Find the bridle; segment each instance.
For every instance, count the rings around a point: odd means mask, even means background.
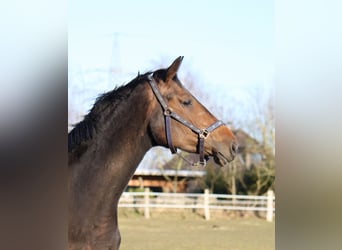
[[[155,95],[162,107],[164,112],[166,136],[169,149],[170,149],[172,154],[177,153],[177,149],[174,146],[172,141],[171,122],[172,118],[189,128],[198,135],[198,144],[199,158],[199,162],[191,165],[200,165],[205,166],[206,162],[204,152],[204,144],[205,140],[210,134],[213,131],[219,127],[225,125],[220,119],[205,129],[201,129],[197,127],[183,118],[172,110],[164,99],[152,75],[148,75],[149,83]]]

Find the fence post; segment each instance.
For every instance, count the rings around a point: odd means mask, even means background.
[[[150,217],[150,213],[149,202],[150,192],[149,188],[145,188],[144,197],[144,214],[146,219],[149,219]]]
[[[206,220],[210,220],[210,216],[209,203],[209,189],[205,189],[204,192],[204,215]]]
[[[267,209],[266,220],[270,222],[274,221],[273,220],[273,204],[274,192],[272,190],[268,190],[267,195]]]

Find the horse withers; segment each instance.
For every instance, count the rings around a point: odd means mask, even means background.
[[[126,85],[104,94],[97,99],[90,112],[72,129],[68,135],[69,167],[69,227],[68,231],[69,249],[119,249],[121,239],[118,227],[117,208],[119,199],[142,158],[149,149],[155,146],[166,146],[174,153],[179,149],[199,154],[199,163],[205,165],[205,160],[211,155],[219,165],[224,165],[233,160],[237,150],[236,140],[231,130],[209,112],[183,85],[176,75],[184,57],[178,57],[168,68],[146,73],[138,76]]]

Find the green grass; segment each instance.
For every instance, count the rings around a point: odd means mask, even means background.
[[[221,216],[207,221],[195,214],[174,213],[174,212],[153,213],[151,219],[146,219],[140,215],[132,213],[121,212],[119,216],[119,222],[122,239],[121,250],[186,250],[184,249],[198,250],[273,250],[275,243],[275,223],[266,222],[265,220],[254,217],[248,218],[230,218]]]

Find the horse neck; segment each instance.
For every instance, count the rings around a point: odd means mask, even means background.
[[[75,224],[80,223],[86,216],[88,222],[98,224],[106,216],[113,217],[113,210],[116,206],[120,196],[139,163],[147,151],[152,147],[152,143],[147,131],[149,120],[150,104],[149,95],[143,83],[134,88],[129,94],[127,98],[113,105],[114,111],[111,107],[107,107],[105,112],[99,116],[99,121],[96,127],[98,132],[88,141],[79,159],[73,161],[70,166],[71,176],[69,184],[71,206],[70,207],[73,219]]]
[[[127,100],[121,102],[116,108],[115,115],[111,115],[112,111],[110,109],[102,119],[101,123],[102,123],[101,133],[99,134],[95,143],[99,147],[100,146],[101,151],[95,154],[103,159],[103,163],[98,165],[100,169],[102,164],[102,166],[106,166],[105,169],[113,184],[115,188],[115,195],[120,195],[145,154],[152,146],[151,140],[147,132],[149,120],[149,107],[150,103],[144,85],[139,85],[130,95]]]

